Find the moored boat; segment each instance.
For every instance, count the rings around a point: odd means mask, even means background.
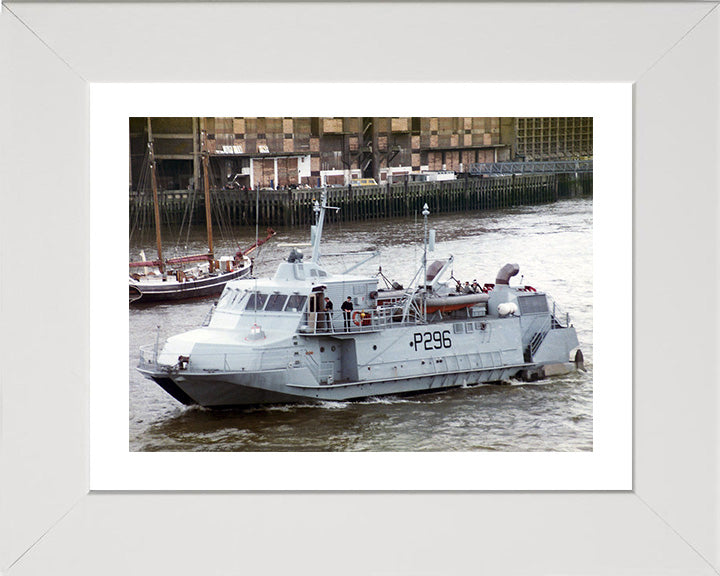
[[[245,277],[252,274],[253,262],[250,255],[253,251],[275,235],[275,231],[269,228],[266,238],[259,240],[244,251],[238,250],[233,257],[223,257],[212,261],[212,269],[208,255],[181,257],[164,261],[164,271],[151,274],[130,274],[129,285],[129,302],[163,302],[213,296],[221,294],[226,284],[230,281]],[[133,264],[145,267],[156,266],[160,269],[158,261],[142,261]],[[197,263],[191,267],[181,266],[193,262]]]
[[[139,271],[131,272],[129,279],[129,303],[142,302],[175,301],[217,295],[222,292],[227,282],[251,275],[253,264],[249,254],[276,233],[268,228],[268,235],[264,240],[257,239],[251,247],[244,251],[238,249],[233,256],[216,257],[214,251],[211,206],[210,200],[208,155],[205,151],[205,133],[202,134],[203,149],[202,162],[203,167],[208,253],[191,255],[168,259],[163,257],[159,206],[152,131],[149,126],[148,157],[153,199],[157,251],[157,260],[146,260],[143,253],[142,261],[129,262],[130,268]]]

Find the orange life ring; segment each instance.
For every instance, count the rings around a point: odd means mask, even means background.
[[[362,317],[360,311],[355,311],[352,316],[352,320],[353,322],[356,326],[360,326]],[[358,319],[358,316],[360,316],[360,319]]]

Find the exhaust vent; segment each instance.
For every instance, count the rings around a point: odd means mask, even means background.
[[[500,269],[497,275],[496,284],[503,285],[508,285],[510,278],[518,274],[519,270],[519,264],[512,264],[508,263]]]

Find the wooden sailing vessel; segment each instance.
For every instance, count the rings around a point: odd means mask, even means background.
[[[238,249],[234,255],[217,258],[214,252],[208,169],[208,156],[204,145],[205,135],[203,131],[203,151],[202,158],[207,230],[208,253],[168,259],[163,258],[160,217],[157,186],[156,169],[152,132],[148,119],[149,129],[149,154],[150,178],[152,187],[157,250],[157,259],[130,262],[130,269],[146,269],[142,272],[131,272],[129,280],[129,302],[139,302],[174,301],[220,294],[228,281],[244,277],[252,273],[252,260],[248,255],[276,233],[268,228],[268,235],[245,250]]]

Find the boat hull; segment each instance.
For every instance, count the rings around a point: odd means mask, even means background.
[[[129,287],[130,294],[129,298],[131,303],[136,302],[144,303],[149,302],[175,301],[180,300],[212,296],[220,294],[229,281],[245,277],[250,273],[251,267],[247,266],[237,270],[197,280],[188,280],[181,282],[171,279],[164,282],[160,280],[154,281],[131,281]]]
[[[176,399],[186,405],[196,404],[208,408],[225,408],[275,404],[286,404],[331,401],[358,400],[369,397],[433,392],[446,389],[507,380],[522,374],[527,367],[520,365],[481,370],[461,371],[375,381],[367,381],[326,385],[292,384],[293,370],[282,370],[256,373],[248,372],[208,374],[154,372],[141,368],[144,375],[154,380]],[[305,378],[300,374],[300,381]]]

